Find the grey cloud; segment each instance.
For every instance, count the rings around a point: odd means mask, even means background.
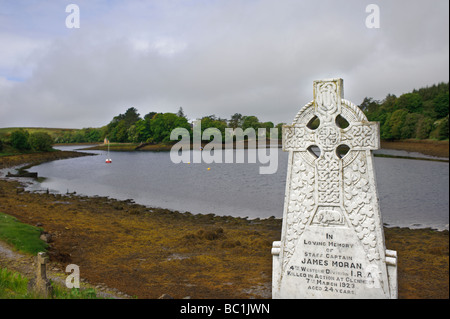
[[[100,126],[108,123],[111,118],[132,105],[143,115],[151,111],[176,112],[181,105],[191,119],[210,114],[228,118],[236,112],[258,116],[262,121],[290,122],[300,107],[312,99],[312,80],[338,76],[344,78],[346,97],[359,104],[366,95],[381,99],[388,93],[400,94],[422,86],[448,80],[448,31],[441,27],[448,24],[448,2],[441,0],[431,7],[427,1],[379,1],[381,13],[381,30],[366,29],[364,22],[366,17],[365,4],[359,1],[244,1],[230,0],[201,3],[196,1],[128,2],[110,7],[99,16],[88,13],[79,30],[66,31],[64,36],[54,37],[45,54],[36,57],[31,77],[24,82],[0,87],[0,126],[20,125],[74,127]]]

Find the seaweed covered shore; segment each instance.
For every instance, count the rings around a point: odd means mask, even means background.
[[[176,298],[270,298],[272,264],[271,243],[281,237],[281,220],[273,218],[251,220],[233,217],[185,213],[135,204],[132,200],[121,201],[106,197],[91,197],[60,194],[25,192],[20,182],[3,178],[0,182],[0,212],[13,216],[25,223],[42,226],[50,245],[49,250],[50,260],[57,267],[64,270],[67,264],[77,264],[80,268],[81,277],[91,283],[114,287],[130,296],[141,298],[158,298],[164,293]],[[399,298],[449,298],[449,232],[426,229],[385,228],[386,247],[398,251]],[[78,152],[55,152],[51,154],[0,158],[0,168],[86,155]],[[7,264],[7,260],[0,260],[0,266]]]

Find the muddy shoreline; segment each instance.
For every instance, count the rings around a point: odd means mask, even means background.
[[[386,149],[402,150],[410,152],[416,152],[421,153],[427,155],[439,157],[449,157],[449,141],[423,140],[400,140],[398,141],[381,141],[381,148]]]
[[[148,207],[136,204],[131,200],[121,201],[105,197],[93,197],[25,192],[19,182],[0,178],[0,211],[16,217],[21,221],[33,225],[39,223],[52,238],[49,253],[51,261],[63,270],[68,263],[80,265],[81,277],[94,284],[104,284],[139,298],[156,298],[167,293],[175,298],[189,297],[194,298],[270,298],[272,257],[270,252],[272,242],[281,238],[281,219],[250,220],[239,218],[176,212],[165,209]],[[428,229],[385,228],[386,248],[398,251],[399,298],[449,298],[449,231],[436,231]],[[14,158],[0,158],[0,168],[86,155],[75,152],[55,152],[50,155],[31,154]]]

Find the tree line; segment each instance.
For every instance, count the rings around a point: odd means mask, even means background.
[[[46,132],[40,132],[30,133],[23,129],[19,129],[12,132],[8,138],[4,140],[0,139],[0,153],[4,149],[6,145],[15,149],[21,152],[28,151],[41,152],[45,152],[53,150],[54,139]]]
[[[432,86],[419,89],[402,95],[398,97],[389,93],[383,101],[377,101],[372,98],[366,97],[359,107],[364,111],[370,121],[375,121],[380,122],[381,132],[381,139],[386,140],[411,139],[434,139],[443,140],[449,138],[449,83],[440,83]]]
[[[87,128],[71,130],[62,130],[56,133],[49,134],[44,132],[28,133],[25,129],[13,131],[7,138],[0,139],[0,152],[5,144],[22,151],[30,150],[41,151],[51,150],[52,143],[94,143],[103,142],[106,137],[110,142],[127,143],[170,143],[170,133],[176,128],[184,128],[192,135],[193,128],[182,108],[176,113],[166,113],[150,112],[141,117],[136,108],[130,107],[122,114],[117,115],[106,125],[100,128]],[[367,116],[370,121],[380,122],[382,140],[412,139],[436,139],[443,140],[449,138],[449,83],[440,83],[432,86],[419,89],[399,96],[388,94],[384,100],[378,101],[367,96],[359,106]],[[241,128],[245,130],[252,127],[256,133],[259,128],[265,128],[268,138],[270,133],[270,128],[278,128],[278,138],[281,138],[282,128],[283,123],[262,122],[254,115],[249,116],[236,113],[228,119],[221,118],[214,115],[205,116],[201,118],[201,131],[211,128],[217,128],[225,139],[225,128]]]
[[[101,128],[86,128],[79,130],[66,132],[62,135],[55,138],[56,143],[64,143],[102,142],[106,137],[110,142],[125,143],[169,143],[171,131],[177,128],[185,128],[191,135],[193,128],[181,106],[177,113],[163,113],[151,112],[141,117],[136,108],[132,107],[127,109],[125,113],[116,116],[105,126]],[[253,128],[256,132],[258,128],[265,128],[268,136],[271,128],[277,127],[281,138],[281,126],[285,123],[280,123],[275,126],[272,122],[262,122],[255,116],[245,116],[239,113],[236,113],[228,119],[224,119],[213,115],[205,116],[200,119],[202,132],[209,128],[217,128],[225,137],[225,127],[236,128],[240,127],[244,130],[248,128]]]
[[[449,83],[440,83],[404,94],[398,97],[389,93],[384,100],[378,101],[367,96],[359,106],[367,116],[370,121],[380,122],[382,140],[415,139],[437,139],[441,140],[449,138]],[[173,129],[180,127],[186,129],[192,134],[192,126],[181,107],[177,113],[163,113],[151,112],[141,117],[136,108],[131,107],[124,113],[114,117],[107,125],[101,128],[90,128],[64,133],[68,136],[63,136],[56,141],[65,143],[102,142],[106,136],[111,142],[130,143],[165,143],[170,142],[170,135]],[[205,116],[200,119],[202,132],[209,128],[217,128],[225,138],[225,128],[241,128],[245,130],[252,127],[256,132],[260,128],[265,128],[268,137],[270,128],[278,128],[278,138],[281,138],[282,126],[286,123],[261,122],[255,115],[243,115],[239,113],[235,113],[228,119],[221,118],[214,115]]]

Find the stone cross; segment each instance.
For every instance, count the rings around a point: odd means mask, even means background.
[[[291,126],[283,126],[283,151],[289,151],[289,156],[281,242],[275,242],[272,250],[273,258],[273,298],[397,298],[396,260],[396,252],[386,250],[377,194],[371,151],[379,148],[379,123],[368,122],[363,112],[356,106],[343,98],[343,79],[331,79],[320,81],[314,81],[314,100],[301,109]],[[318,128],[313,126],[312,122],[319,122]],[[342,154],[342,150],[347,150],[347,154]]]

